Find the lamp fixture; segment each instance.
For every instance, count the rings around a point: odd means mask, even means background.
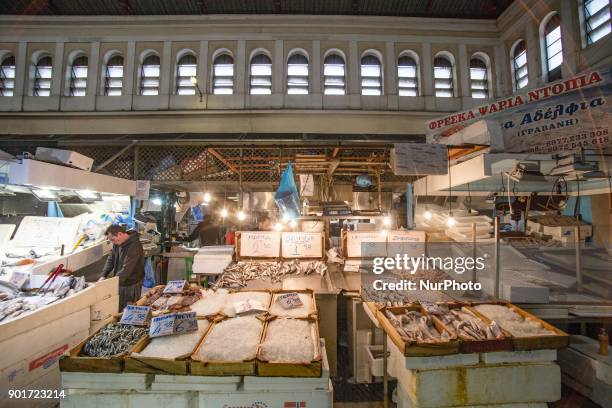
[[[60,202],[61,200],[56,192],[52,191],[48,189],[38,189],[32,188],[31,191],[32,193],[39,201],[44,202]]]
[[[228,216],[228,212],[226,208],[222,208],[220,212],[220,216],[223,218],[226,218]]]
[[[199,86],[197,78],[195,76],[191,76],[190,79],[191,83],[193,84],[195,88],[198,93],[200,99],[199,100],[201,103],[203,100],[203,94]]]
[[[283,224],[281,223],[276,223],[274,226],[275,231],[279,231],[279,232],[283,230]]]
[[[85,189],[87,190],[75,190],[75,192],[79,198],[83,201],[87,203],[89,203],[102,200],[101,195],[96,192],[91,190]]]
[[[242,221],[246,219],[246,215],[244,211],[240,210],[237,214],[237,216],[238,220]]]

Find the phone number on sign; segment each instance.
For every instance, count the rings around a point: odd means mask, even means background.
[[[52,399],[65,398],[65,390],[46,390],[28,389],[23,390],[8,390],[8,394],[10,399]]]

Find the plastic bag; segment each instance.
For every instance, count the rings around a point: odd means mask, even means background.
[[[292,218],[298,217],[300,214],[300,196],[294,179],[291,161],[289,163],[282,175],[279,187],[275,195],[275,202],[281,214],[285,215],[285,214]]]
[[[155,280],[150,256],[145,259],[145,272],[143,284],[143,287],[148,288],[153,288],[155,285]]]

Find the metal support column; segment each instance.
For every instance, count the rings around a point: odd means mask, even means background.
[[[500,295],[500,278],[501,280],[500,271],[500,221],[499,216],[495,216],[495,243],[494,252],[495,262],[494,267],[495,267],[494,271],[495,275],[494,286],[494,296],[497,300]]]
[[[412,183],[408,183],[407,186],[406,196],[407,210],[407,228],[410,230],[414,229],[414,188]]]

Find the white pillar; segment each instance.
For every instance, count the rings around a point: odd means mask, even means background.
[[[310,62],[310,82],[311,84],[310,93],[315,94],[322,94],[321,79],[321,59],[320,40],[313,40],[312,45],[312,54]]]
[[[29,82],[25,80],[29,75],[29,64],[26,60],[27,48],[27,41],[20,41],[18,47],[18,51],[16,57],[16,63],[15,86],[15,96],[29,95],[25,88],[26,84],[29,86]]]
[[[384,62],[385,66],[385,81],[384,94],[389,95],[398,95],[397,78],[397,71],[396,67],[397,63],[397,58],[395,52],[395,44],[392,42],[386,42],[385,47],[385,58]]]
[[[127,46],[127,51],[126,58],[124,62],[124,84],[123,95],[128,95],[137,94],[137,87],[134,86],[134,81],[136,74],[135,69],[135,65],[139,66],[139,63],[135,64],[135,41],[128,41]]]
[[[456,71],[459,78],[457,82],[460,87],[460,93],[457,92],[457,95],[463,97],[471,97],[471,92],[469,84],[469,60],[467,54],[467,49],[466,44],[460,43],[458,46],[458,58],[457,67]]]
[[[495,75],[496,80],[495,84],[495,88],[493,88],[493,84],[490,85],[493,90],[491,97],[499,97],[504,96],[508,93],[506,91],[509,78],[508,74],[510,69],[508,63],[507,55],[505,47],[501,44],[495,46],[494,50],[494,54],[493,67]]]
[[[272,94],[283,94],[283,84],[285,80],[284,69],[285,64],[284,51],[284,47],[283,40],[275,40],[275,46],[273,62],[273,81]]]
[[[197,76],[198,84],[202,93],[208,93],[209,76],[208,71],[208,41],[200,41],[200,44],[198,57]]]
[[[423,43],[422,46],[421,71],[422,96],[433,96],[433,83],[432,79],[433,73],[432,67],[431,44],[429,43]]]
[[[173,75],[175,63],[172,58],[171,49],[171,41],[164,41],[163,46],[161,61],[160,86],[160,95],[165,95],[174,94],[175,85]]]
[[[62,79],[64,76],[63,67],[64,45],[63,41],[56,44],[55,53],[53,59],[53,77],[51,89],[51,96],[59,96],[63,93],[61,91]]]
[[[347,64],[348,72],[348,94],[352,94],[359,95],[360,93],[359,73],[360,67],[360,59],[358,53],[358,48],[356,39],[349,42],[349,52]]]
[[[92,42],[91,44],[88,63],[87,93],[89,95],[97,95],[97,85],[99,74],[99,62],[100,42]]]
[[[249,88],[245,88],[245,74],[247,69],[245,60],[246,58],[246,40],[239,40],[237,44],[237,53],[235,61],[235,77],[236,81],[235,88],[235,92],[238,94],[244,94],[249,92],[244,90]],[[248,78],[247,74],[246,78]]]
[[[542,83],[542,75],[540,67],[540,59],[541,61],[539,42],[537,31],[536,29],[534,33],[534,27],[532,23],[527,23],[525,32],[526,38],[527,55],[528,77],[529,83],[527,88],[532,88]]]

